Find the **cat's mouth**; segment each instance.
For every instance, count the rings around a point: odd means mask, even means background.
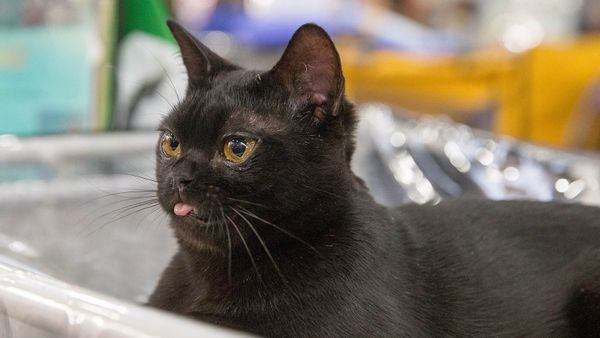
[[[174,210],[173,210],[175,215],[181,217],[189,217],[203,223],[208,223],[209,221],[208,217],[201,215],[200,214],[197,209],[191,205],[185,203],[179,202],[174,206]]]

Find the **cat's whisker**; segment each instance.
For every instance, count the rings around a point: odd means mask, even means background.
[[[93,202],[96,201],[100,200],[104,198],[113,197],[118,198],[118,200],[114,201],[113,201],[101,207],[105,207],[123,202],[136,200],[143,199],[156,199],[156,195],[154,194],[147,194],[135,196],[127,196],[123,193],[114,193],[116,194],[112,194],[95,198],[86,202],[80,206],[84,206]]]
[[[152,204],[152,205],[156,205],[159,203],[154,199],[149,199],[151,200],[146,200],[127,205],[110,211],[103,214],[97,217],[98,220],[103,219],[103,218],[112,214],[116,214],[116,218],[117,217],[123,213],[130,211],[130,210],[145,206]]]
[[[222,224],[225,229],[225,234],[227,234],[227,281],[230,286],[232,284],[231,271],[231,236],[229,233],[229,225],[226,223]]]
[[[132,190],[127,190],[111,193],[107,193],[100,197],[99,198],[107,197],[112,196],[116,196],[127,195],[137,193],[155,193],[158,191],[155,189],[130,189]]]
[[[245,200],[228,197],[227,198],[227,199],[236,202],[243,203],[260,207],[266,208],[268,207],[262,204],[248,201]]]
[[[241,212],[262,222],[273,227],[278,230],[292,238],[297,240],[308,247],[321,257],[322,255],[316,248],[299,237],[288,231],[260,217],[248,210],[240,206],[237,207],[241,209],[240,212]]]
[[[236,224],[235,223],[229,216],[225,215],[225,217],[229,220],[240,237],[245,248],[248,254],[250,259],[258,278],[262,281],[262,277],[255,262],[254,258],[246,241],[243,235]]]
[[[158,211],[162,210],[161,209],[160,205],[156,205],[155,207],[156,207],[153,211],[146,215],[139,221],[137,222],[136,227],[139,228],[142,222],[148,219],[148,217],[149,217]]]
[[[235,212],[238,215],[245,221],[252,231],[256,236],[260,243],[273,265],[273,266],[284,283],[288,283],[287,281],[281,272],[270,251],[264,241],[260,235],[249,220],[237,210],[235,208],[231,208],[231,210]]]
[[[157,201],[156,197],[146,196],[141,196],[139,197],[122,199],[117,201],[113,201],[105,205],[104,205],[90,213],[83,216],[77,222],[77,224],[86,223],[88,218],[94,218],[95,220],[91,222],[93,224],[95,221],[111,214],[133,206],[142,205],[152,202]],[[123,203],[132,202],[132,201],[136,203],[130,203],[124,206],[109,211],[99,215],[98,214],[107,208],[116,205]]]
[[[101,226],[96,230],[98,230],[110,224],[122,219],[140,212],[153,209],[159,207],[159,203],[155,203],[145,206],[140,206],[136,208],[129,210],[134,210],[131,212],[116,218],[114,218]]]
[[[147,193],[153,196],[158,191],[155,189],[132,189],[115,192],[110,192],[110,190],[106,190],[98,186],[91,180],[87,180],[90,185],[103,195],[87,200],[83,201],[78,207],[86,206],[86,205],[98,200],[112,196],[118,196],[131,194],[138,193]]]
[[[124,175],[133,177],[137,178],[153,183],[158,183],[155,179],[151,178],[141,175],[129,173],[123,173],[120,175]]]
[[[133,200],[136,203],[131,203],[116,209],[113,209],[98,216],[96,217],[98,218],[102,218],[107,216],[113,213],[125,210],[125,211],[132,207],[134,207],[138,205],[144,205],[153,202],[158,202],[156,198],[154,197],[143,197],[145,198],[141,198],[138,200],[137,198]],[[100,210],[121,203],[132,202],[132,200],[121,200],[119,201],[115,201],[108,204],[102,207]]]
[[[214,234],[215,231],[213,227],[211,226],[209,227],[204,227],[204,233],[207,237],[208,236],[208,232],[210,229],[211,235]],[[207,220],[208,218],[208,222],[210,225],[210,219],[212,214],[211,210],[209,210]]]
[[[213,224],[212,219],[213,221],[213,213],[212,209],[209,209],[208,222],[209,224]],[[214,236],[216,226],[211,226],[211,236]]]
[[[345,200],[346,199],[342,196],[328,191],[323,189],[318,188],[304,184],[303,186],[314,191],[325,193],[329,195],[337,198],[343,200]]]
[[[159,211],[157,217],[153,218],[153,219],[150,223],[149,222],[147,227],[149,228],[151,227],[153,231],[156,231],[156,229],[161,229],[165,228],[169,219],[169,215],[165,212],[159,212],[163,210],[159,204],[157,210]]]
[[[164,66],[156,56],[155,54],[150,51],[150,53],[155,60],[162,69],[164,74],[167,78],[173,90],[178,102],[181,102],[181,100],[176,88],[168,72]],[[170,106],[174,109],[172,105]]]
[[[155,202],[147,205],[141,204],[143,205],[138,205],[131,207],[130,206],[128,210],[133,210],[133,211],[119,217],[115,218],[112,219],[104,223],[90,232],[85,235],[89,236],[110,224],[120,220],[124,218],[151,208],[157,207],[160,204],[157,202]]]
[[[224,225],[227,237],[228,247],[228,281],[231,286],[232,283],[232,246],[229,228],[227,223],[225,221]],[[224,221],[226,220],[224,210],[222,204],[218,201],[222,220]]]
[[[161,213],[160,215],[162,216],[160,220],[159,219],[158,227],[162,227],[161,228],[166,226],[169,219],[169,215],[166,213]],[[153,223],[155,226],[156,227],[156,223]],[[160,206],[159,204],[159,208],[160,210]]]
[[[224,225],[227,237],[228,245],[228,281],[231,286],[232,283],[232,246],[229,228],[227,223],[224,223]]]
[[[164,95],[157,90],[154,92],[159,95],[168,106],[169,104],[169,106],[171,110],[175,110],[175,108],[173,104],[168,101]]]

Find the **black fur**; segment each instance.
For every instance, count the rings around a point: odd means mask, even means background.
[[[338,54],[326,33],[316,25],[305,25],[296,32],[278,65],[268,72],[244,71],[213,54],[176,23],[168,23],[182,49],[184,63],[191,74],[187,96],[163,122],[161,128],[175,134],[181,143],[182,155],[170,160],[157,149],[157,175],[160,204],[172,215],[172,225],[180,247],[150,299],[150,305],[198,319],[267,336],[344,337],[356,336],[419,337],[569,337],[600,336],[600,209],[583,206],[528,202],[455,201],[423,206],[408,205],[391,211],[375,203],[360,180],[350,170],[355,120],[353,108],[344,98],[343,79]],[[253,154],[239,166],[227,162],[222,155],[223,138],[233,133],[259,139]],[[176,217],[172,207],[181,200],[198,208],[196,216]]]

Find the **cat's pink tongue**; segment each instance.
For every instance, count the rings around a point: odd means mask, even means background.
[[[191,205],[183,203],[177,203],[174,207],[174,211],[175,215],[180,216],[185,216],[189,214],[193,209],[193,208]]]

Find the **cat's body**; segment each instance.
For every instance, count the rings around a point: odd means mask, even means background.
[[[287,250],[277,258],[281,272],[290,277],[287,286],[278,283],[278,275],[264,254],[258,254],[265,268],[266,283],[235,281],[236,288],[229,288],[226,279],[215,282],[208,269],[222,270],[216,273],[227,276],[225,257],[181,252],[174,258],[152,300],[152,304],[161,308],[215,323],[268,336],[343,337],[361,336],[466,337],[556,337],[597,336],[600,332],[600,210],[573,205],[561,206],[561,213],[555,213],[553,204],[529,202],[452,201],[435,206],[405,206],[392,211],[383,223],[380,215],[388,213],[365,196],[349,209],[365,211],[347,224],[352,224],[342,239],[335,236],[315,247],[324,257],[307,252],[301,243],[297,250]],[[249,275],[251,281],[254,273],[248,257],[235,258],[247,270],[239,276]],[[257,245],[254,252],[262,252]]]
[[[198,319],[267,336],[344,337],[349,336],[434,337],[600,336],[600,208],[530,202],[453,201],[424,206],[407,205],[391,211],[377,204],[348,166],[353,149],[352,133],[355,120],[352,106],[343,99],[343,82],[337,54],[326,34],[316,26],[305,26],[296,33],[281,61],[269,73],[246,72],[217,58],[177,25],[171,23],[190,75],[189,95],[163,123],[164,133],[158,151],[157,174],[161,205],[172,214],[172,225],[181,247],[162,277],[149,305]]]

